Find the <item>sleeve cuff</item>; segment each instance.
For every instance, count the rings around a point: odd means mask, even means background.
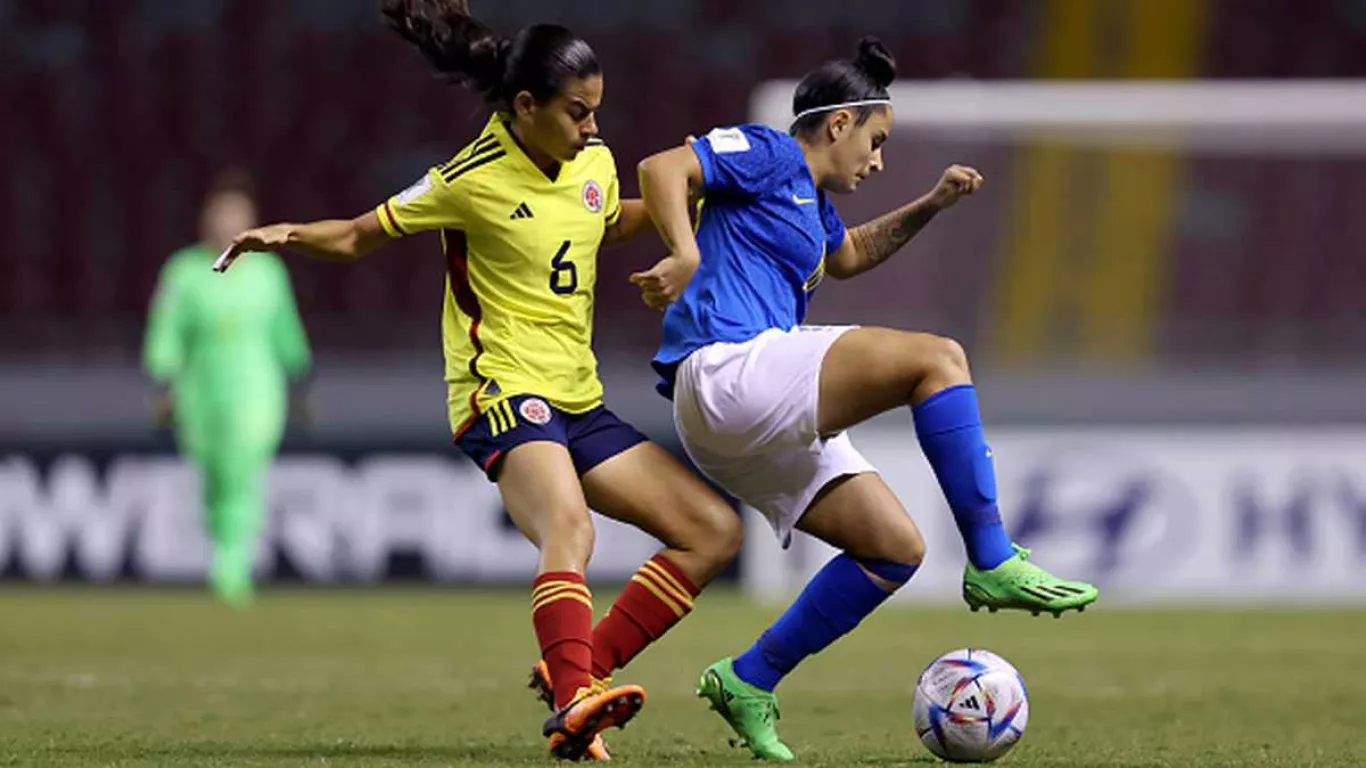
[[[390,201],[387,200],[376,208],[376,214],[382,228],[390,237],[395,238],[401,237],[406,234],[399,225],[393,211],[392,206]]]
[[[847,228],[841,228],[838,237],[831,240],[832,247],[828,247],[827,253],[832,253],[842,247],[848,236],[848,232]]]
[[[715,157],[709,146],[704,146],[704,142],[709,141],[704,137],[697,139],[690,145],[701,166],[704,189],[712,187],[715,177]]]

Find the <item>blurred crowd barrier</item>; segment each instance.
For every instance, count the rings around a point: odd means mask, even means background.
[[[1366,582],[1359,577],[1366,562],[1366,433],[1359,429],[1022,429],[995,429],[989,435],[996,466],[1002,511],[1013,538],[1050,569],[1099,584],[1105,603],[1279,604],[1360,603],[1366,599]],[[914,602],[958,601],[964,560],[959,535],[930,470],[906,433],[873,428],[856,430],[854,440],[912,514],[926,538],[928,555],[911,588],[898,593],[898,599]],[[782,599],[799,589],[833,554],[828,546],[802,535],[783,553],[753,511],[740,571],[746,592],[762,599]]]
[[[536,572],[536,551],[505,515],[497,490],[472,462],[438,444],[414,441],[364,446],[316,443],[304,448],[288,446],[271,469],[268,481],[269,523],[258,548],[256,566],[262,578],[313,583],[372,583],[393,580],[484,583],[526,583]],[[97,448],[23,447],[10,453],[0,449],[0,576],[28,580],[202,582],[210,556],[200,510],[200,481],[196,471],[162,446],[107,444]],[[659,546],[633,528],[599,518],[597,552],[589,574],[597,578],[624,582]]]
[[[1366,432],[1359,429],[1010,428],[991,431],[1003,511],[1012,535],[1052,569],[1098,583],[1114,603],[1360,603],[1366,595]],[[270,525],[258,552],[257,567],[263,578],[323,584],[407,581],[459,584],[523,583],[535,573],[536,552],[507,520],[495,490],[473,464],[436,444],[292,447],[277,461],[269,480]],[[194,472],[165,451],[110,445],[98,450],[0,452],[0,575],[25,580],[184,582],[202,580],[208,556],[198,509],[198,481]],[[963,561],[956,527],[909,428],[878,424],[854,430],[855,443],[879,469],[925,533],[929,554],[913,585],[899,599],[924,602],[956,602]],[[828,548],[800,534],[786,553],[758,514],[747,510],[747,540],[737,571],[746,592],[762,599],[782,599],[794,591],[831,556]],[[659,545],[639,532],[600,517],[591,577],[604,582],[623,582]]]

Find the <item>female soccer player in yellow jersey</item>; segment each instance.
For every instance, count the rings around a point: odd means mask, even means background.
[[[396,237],[432,230],[440,231],[448,272],[443,321],[449,416],[456,444],[495,480],[514,523],[541,551],[531,611],[544,662],[536,665],[532,682],[547,688],[553,712],[542,728],[554,756],[571,759],[606,757],[598,733],[631,718],[644,702],[639,686],[609,687],[606,678],[687,614],[701,588],[738,552],[742,530],[732,509],[691,472],[605,408],[590,339],[597,248],[650,231],[650,220],[639,200],[621,201],[614,159],[597,134],[596,113],[603,95],[602,71],[590,46],[562,27],[536,24],[507,39],[497,38],[470,16],[466,0],[383,0],[388,25],[417,47],[436,71],[483,94],[496,108],[482,134],[449,162],[433,168],[412,186],[356,219],[267,226],[242,233],[219,262],[224,269],[242,252],[292,249],[325,259],[352,261]],[[643,565],[597,628],[592,627],[591,595],[582,577],[595,540],[589,507],[659,537],[667,547]]]

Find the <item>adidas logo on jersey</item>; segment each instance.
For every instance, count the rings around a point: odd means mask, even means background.
[[[514,211],[510,217],[511,220],[533,218],[534,216],[533,212],[525,202],[522,202]]]

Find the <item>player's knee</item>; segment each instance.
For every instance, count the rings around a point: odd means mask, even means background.
[[[926,543],[918,528],[912,526],[901,535],[896,543],[894,561],[918,567],[924,560],[926,552]]]
[[[562,552],[572,552],[586,560],[591,554],[595,540],[595,529],[587,508],[566,507],[547,511],[539,527],[542,531],[540,544],[542,549],[553,548]]]
[[[710,559],[720,567],[724,567],[737,557],[743,544],[743,528],[740,517],[726,505],[719,511],[711,525],[711,530],[707,538],[707,547],[710,551]]]
[[[863,558],[858,561],[860,566],[880,587],[889,592],[894,592],[909,581],[919,568],[923,560],[925,552],[925,543],[919,532],[912,524],[906,528],[886,537],[875,558]]]
[[[875,537],[861,546],[857,546],[845,551],[857,560],[867,573],[875,577],[887,588],[892,589],[910,578],[923,561],[926,553],[926,543],[921,533],[909,517],[904,517],[902,522],[878,530]]]
[[[697,522],[689,532],[687,541],[682,548],[692,552],[705,561],[710,568],[719,571],[732,561],[739,554],[743,541],[743,529],[739,516],[727,505],[719,500],[708,505],[705,513],[692,516]]]
[[[886,532],[880,536],[876,559],[911,567],[917,567],[923,562],[926,551],[926,543],[918,528],[907,518],[906,523]]]
[[[860,565],[881,587],[889,592],[894,592],[906,584],[918,570],[924,558],[924,544],[917,532],[914,543],[908,541],[891,549],[891,557],[859,561]]]
[[[950,338],[928,334],[906,333],[901,336],[902,345],[897,356],[911,402],[916,401],[948,387],[971,382],[967,355],[961,344]]]
[[[966,352],[960,343],[953,339],[946,337],[935,336],[929,344],[931,367],[936,374],[947,379],[967,379],[969,375],[969,365]]]

